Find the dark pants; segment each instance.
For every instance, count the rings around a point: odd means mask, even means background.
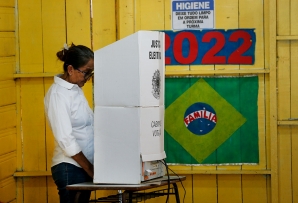
[[[72,203],[76,201],[77,202],[81,203],[85,203],[89,202],[91,191],[77,191],[67,190],[66,187],[67,185],[85,182],[90,181],[92,181],[92,178],[88,176],[86,172],[83,169],[68,163],[61,163],[57,165],[56,165],[51,168],[52,174],[52,176],[59,191],[58,193],[60,198],[60,203]],[[79,198],[79,200],[76,199]]]

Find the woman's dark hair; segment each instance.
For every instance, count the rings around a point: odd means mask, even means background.
[[[68,65],[71,65],[75,68],[73,69],[78,69],[78,68],[83,66],[87,64],[90,59],[94,59],[94,55],[93,51],[89,48],[83,45],[75,45],[72,43],[70,47],[68,49],[64,47],[62,50],[57,52],[56,55],[58,58],[60,60],[64,62],[63,67],[64,71],[67,72],[67,69]]]

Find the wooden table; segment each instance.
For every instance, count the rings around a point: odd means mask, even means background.
[[[78,190],[76,191],[88,190],[92,191],[99,190],[118,190],[118,194],[96,199],[97,200],[90,200],[90,202],[104,202],[127,203],[140,202],[148,199],[153,198],[161,196],[171,195],[175,195],[176,201],[178,203],[180,203],[178,187],[177,186],[177,182],[182,182],[187,178],[184,176],[165,176],[163,177],[152,180],[143,182],[140,184],[135,185],[105,184],[95,184],[91,182],[87,182],[78,184],[68,185],[66,188],[69,190]],[[170,186],[165,189],[161,189],[158,187],[166,186]],[[150,189],[150,192],[146,192],[147,189]]]

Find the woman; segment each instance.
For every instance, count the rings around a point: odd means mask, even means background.
[[[64,73],[54,77],[54,82],[46,94],[44,101],[46,114],[55,138],[55,147],[52,160],[52,176],[59,191],[60,202],[74,202],[75,198],[80,198],[78,202],[88,202],[90,195],[90,191],[81,191],[78,196],[75,191],[70,191],[66,190],[66,185],[90,181],[93,179],[93,154],[94,150],[93,143],[93,113],[89,106],[81,88],[90,78],[93,74],[94,66],[94,53],[88,48],[82,45],[76,45],[72,44],[69,48],[67,46],[56,54],[59,59],[63,62]]]

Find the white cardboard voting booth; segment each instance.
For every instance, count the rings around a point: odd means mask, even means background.
[[[95,51],[95,66],[94,95],[95,105],[106,106],[155,106],[164,105],[164,43],[164,33],[155,31],[140,31],[107,46],[99,50]]]
[[[164,165],[159,161],[166,157],[164,150],[164,33],[156,31],[140,31],[94,52],[94,98],[95,102],[94,119],[94,183],[121,184],[138,184],[142,181],[162,176],[165,174]]]
[[[95,144],[95,158],[94,167],[95,171],[94,178],[94,183],[105,183],[128,184],[138,184],[146,178],[141,178],[142,168],[142,162],[158,160],[165,158],[164,145],[163,120],[161,120],[164,111],[163,106],[159,107],[107,107],[95,106],[94,122],[98,124],[94,126],[95,135],[94,140]]]

